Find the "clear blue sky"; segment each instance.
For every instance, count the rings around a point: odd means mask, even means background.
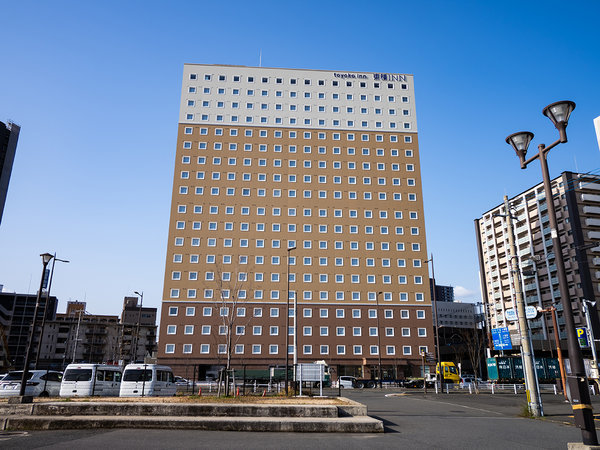
[[[69,300],[85,300],[91,313],[119,314],[123,297],[144,290],[146,305],[159,307],[162,293],[182,67],[184,63],[258,65],[261,50],[263,66],[386,72],[414,74],[425,205],[428,248],[435,255],[437,282],[456,286],[458,297],[472,301],[479,299],[478,267],[473,220],[502,201],[503,194],[515,195],[541,180],[539,164],[522,171],[504,138],[513,131],[530,130],[536,134],[533,144],[553,142],[557,132],[540,111],[549,103],[569,98],[578,104],[568,127],[569,143],[551,151],[549,162],[552,177],[565,170],[588,172],[600,169],[600,158],[592,121],[600,112],[600,4],[595,1],[467,1],[293,2],[88,1],[6,2],[0,3],[2,55],[0,65],[0,121],[11,119],[22,127],[0,234],[0,283],[13,292],[36,292],[41,270],[40,253],[48,251],[72,262],[57,266],[52,292],[60,298],[59,312]]]

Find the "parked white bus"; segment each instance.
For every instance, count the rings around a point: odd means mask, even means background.
[[[129,364],[124,368],[119,397],[158,396],[174,396],[176,393],[176,386],[171,367],[152,364]]]
[[[69,364],[65,370],[61,384],[60,395],[62,397],[101,396],[118,396],[120,391],[121,377],[121,367],[112,365],[94,364]]]

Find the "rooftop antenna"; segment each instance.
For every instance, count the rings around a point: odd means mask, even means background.
[[[262,67],[262,48],[259,52],[259,67]]]
[[[575,155],[574,156],[574,161],[576,173],[580,173],[578,168],[577,159]]]

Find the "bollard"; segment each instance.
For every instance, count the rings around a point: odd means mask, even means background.
[[[472,394],[472,387],[470,383],[469,386],[469,393]]]
[[[515,383],[513,386],[514,390],[514,394],[517,395],[517,388]]]
[[[265,397],[266,395],[266,389],[264,390],[263,391],[262,397]]]
[[[239,386],[236,391],[236,397],[239,397]]]
[[[435,393],[438,394],[438,385],[436,381],[435,386]]]
[[[493,382],[491,385],[491,389],[492,395],[495,393],[494,390],[494,386],[495,386]]]
[[[449,394],[449,386],[450,385],[446,384],[446,393]]]
[[[557,395],[557,389],[556,385],[553,385],[554,391],[554,395]]]
[[[595,387],[596,386],[592,385],[590,386],[592,395],[596,395],[595,392]]]
[[[202,389],[203,388],[199,387],[198,392],[198,396],[202,396]]]

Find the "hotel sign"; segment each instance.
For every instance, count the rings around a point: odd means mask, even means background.
[[[333,74],[335,78],[352,79],[369,79],[371,74],[374,80],[381,81],[396,81],[407,82],[407,76],[402,74],[380,73],[368,74],[352,73],[338,73],[334,72]]]

